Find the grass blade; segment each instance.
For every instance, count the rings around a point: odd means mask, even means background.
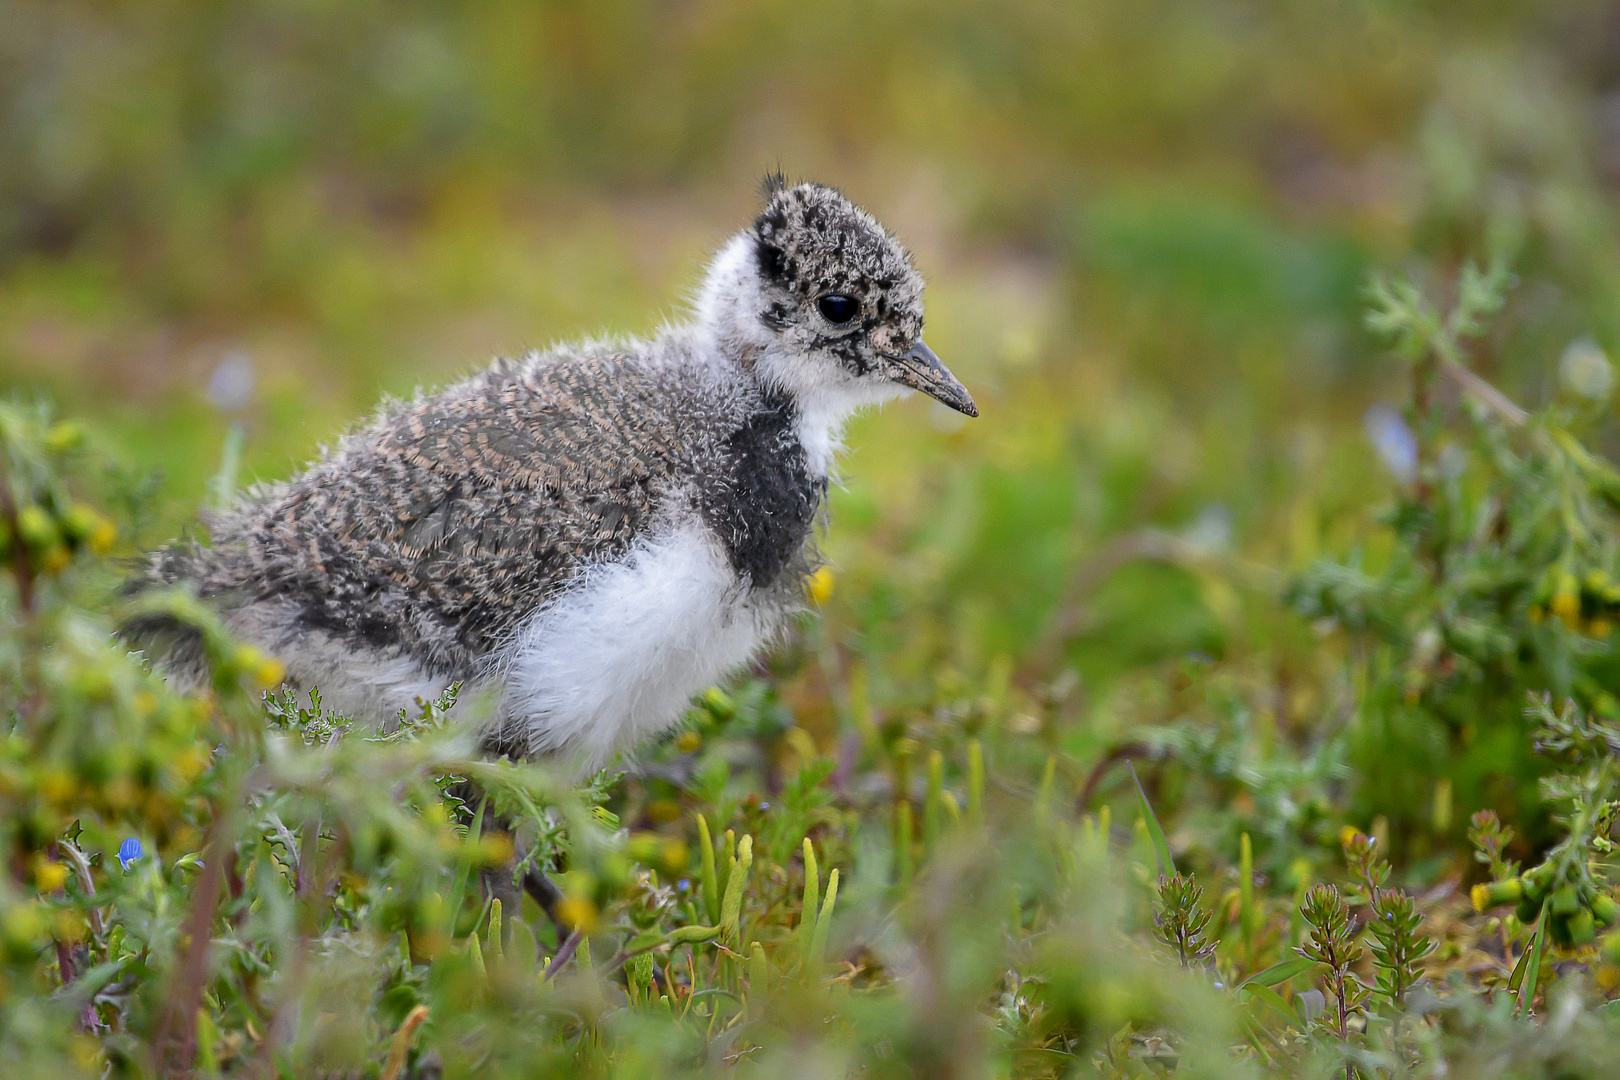
[[[702,877],[701,887],[705,910],[711,924],[718,924],[720,920],[720,899],[718,889],[714,843],[706,819],[703,814],[697,814],[697,823],[700,841],[700,861]]]
[[[1127,765],[1136,788],[1139,799],[1141,813],[1146,823],[1159,865],[1159,874],[1166,876],[1173,875],[1176,871],[1165,834],[1155,815],[1133,766],[1128,760]]]
[[[812,842],[807,836],[802,845],[805,879],[798,936],[801,956],[808,957],[817,917],[820,887],[819,872]]]
[[[807,963],[812,966],[820,964],[824,952],[838,890],[839,870],[835,868],[830,872],[825,896],[818,914]]]

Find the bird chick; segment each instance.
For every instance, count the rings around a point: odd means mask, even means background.
[[[212,547],[177,542],[151,555],[138,586],[183,585],[217,606],[230,631],[283,660],[292,685],[319,688],[331,708],[379,724],[455,682],[492,703],[482,736],[490,752],[559,759],[584,772],[677,723],[692,696],[759,653],[802,605],[804,579],[814,568],[813,531],[846,420],[856,411],[917,389],[972,417],[978,412],[969,394],[922,341],[922,281],[904,248],[873,218],[826,185],[789,185],[767,180],[765,209],[712,259],[689,319],[667,326],[650,339],[564,346],[495,365],[434,395],[391,404],[292,480],[256,487],[210,525]],[[182,684],[206,678],[199,638],[159,616],[145,616],[124,629]]]

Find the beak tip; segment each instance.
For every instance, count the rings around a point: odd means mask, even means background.
[[[923,341],[919,338],[901,363],[905,366],[895,378],[904,385],[924,393],[951,408],[971,418],[979,417],[979,410],[966,389]]]

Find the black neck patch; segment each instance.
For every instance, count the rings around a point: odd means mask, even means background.
[[[703,485],[699,505],[704,520],[723,542],[733,569],[756,589],[772,585],[811,534],[816,513],[827,488],[827,480],[811,475],[806,453],[794,430],[795,410],[787,399],[771,397],[728,437],[724,466]]]

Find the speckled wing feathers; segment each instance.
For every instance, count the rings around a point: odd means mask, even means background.
[[[618,353],[505,363],[434,396],[394,407],[302,476],[261,491],[217,528],[199,585],[205,596],[252,590],[256,601],[284,601],[297,612],[288,633],[317,628],[354,644],[404,652],[446,678],[470,678],[481,660],[583,565],[624,553],[669,502],[673,476],[692,473],[704,431],[725,430],[725,403],[693,392],[690,379]]]
[[[502,365],[465,385],[464,393],[429,400],[429,405],[399,413],[379,441],[381,449],[436,472],[467,477],[478,483],[556,490],[618,485],[630,478],[666,474],[679,453],[675,431],[657,407],[660,387],[648,386],[648,373],[616,353],[564,364],[545,364],[524,368]]]

